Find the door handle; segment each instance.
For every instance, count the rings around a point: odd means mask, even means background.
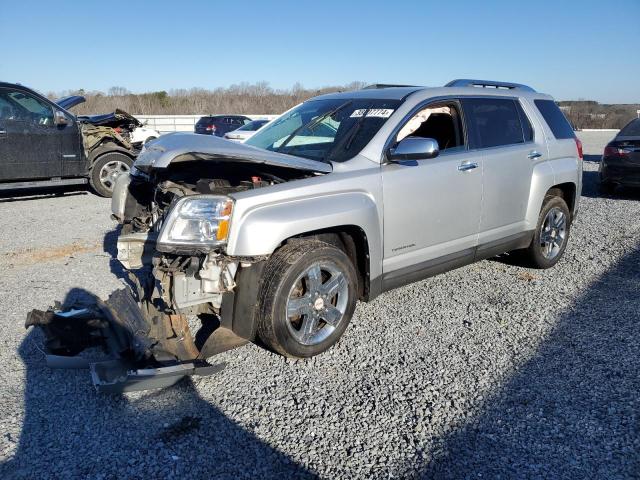
[[[457,168],[458,170],[462,172],[473,170],[473,169],[478,168],[478,163],[472,162],[468,162],[470,163],[466,163],[460,164]]]
[[[542,156],[542,154],[534,150],[530,152],[529,151],[528,158],[530,159],[534,159],[538,158]]]

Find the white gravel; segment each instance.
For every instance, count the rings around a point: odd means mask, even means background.
[[[39,335],[23,330],[25,315],[31,308],[45,308],[54,300],[86,290],[104,296],[119,285],[117,265],[109,259],[114,247],[108,200],[81,193],[59,197],[39,196],[0,199],[0,364],[0,479],[91,478],[331,478],[638,478],[640,466],[640,193],[624,192],[614,198],[599,198],[595,186],[598,155],[611,135],[582,134],[586,152],[584,197],[564,260],[548,272],[527,270],[494,260],[472,265],[383,295],[370,304],[361,304],[344,338],[330,351],[309,361],[289,361],[252,345],[219,355],[229,365],[222,373],[161,391],[112,396],[95,394],[86,372],[47,370],[37,347]]]

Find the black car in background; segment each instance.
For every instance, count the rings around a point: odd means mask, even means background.
[[[110,197],[116,178],[120,173],[129,171],[137,153],[130,142],[115,128],[106,124],[94,124],[91,118],[77,117],[60,106],[33,90],[18,84],[0,82],[0,190],[89,183],[95,192],[102,196]],[[125,122],[138,120],[126,118]]]
[[[195,125],[194,132],[198,134],[214,135],[221,137],[228,132],[232,131],[250,122],[252,120],[246,116],[238,115],[212,115],[201,117]]]
[[[613,140],[606,145],[600,165],[600,188],[603,193],[612,193],[617,186],[621,186],[640,187],[640,118],[633,120],[623,127]]]

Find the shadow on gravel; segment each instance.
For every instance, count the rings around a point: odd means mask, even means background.
[[[134,286],[129,278],[128,272],[118,260],[117,257],[118,252],[117,247],[117,242],[121,229],[121,225],[117,225],[114,229],[106,233],[103,239],[103,251],[109,255],[109,266],[111,273],[131,287],[134,288]]]
[[[539,348],[536,355],[514,374],[501,390],[487,400],[482,414],[472,419],[459,430],[438,441],[440,455],[417,476],[425,478],[637,478],[640,472],[640,247],[624,257],[585,291],[571,310],[560,314],[554,331]]]
[[[201,398],[190,379],[168,389],[123,395],[106,395],[96,393],[91,386],[89,372],[82,370],[52,370],[47,368],[37,345],[43,342],[39,331],[30,330],[18,351],[26,367],[26,375],[22,429],[17,450],[14,457],[0,465],[0,479],[146,479],[169,478],[210,479],[269,478],[317,478],[313,474],[226,417],[224,413]],[[75,290],[68,295],[66,301],[70,302],[79,295],[88,295],[87,291]]]
[[[60,187],[51,187],[35,189],[5,190],[0,191],[0,203],[19,202],[34,200],[40,200],[44,198],[51,197],[86,195],[90,195],[91,193],[87,191],[86,187],[70,186],[62,186]]]

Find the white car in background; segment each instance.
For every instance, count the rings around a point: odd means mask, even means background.
[[[160,137],[161,133],[159,131],[149,128],[145,126],[137,127],[130,133],[130,139],[131,143],[135,145],[138,144],[143,145],[149,141],[153,140]]]
[[[265,125],[271,121],[267,119],[260,119],[258,120],[254,120],[242,126],[235,130],[229,132],[224,135],[225,139],[237,142],[243,142],[247,139],[251,137],[257,131]]]

